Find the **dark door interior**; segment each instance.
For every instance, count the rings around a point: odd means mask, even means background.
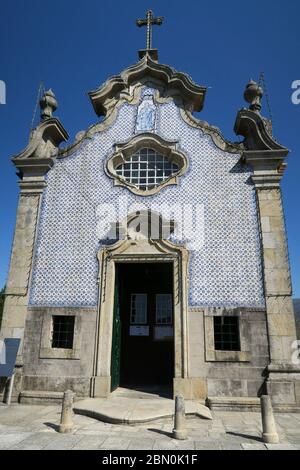
[[[173,306],[172,263],[121,263],[116,265],[117,274],[116,279],[116,290],[118,298],[114,300],[118,307],[114,309],[121,330],[120,339],[120,359],[112,357],[112,371],[114,362],[120,362],[120,377],[119,384],[124,387],[143,386],[172,386],[174,362]],[[112,352],[117,352],[116,344]]]

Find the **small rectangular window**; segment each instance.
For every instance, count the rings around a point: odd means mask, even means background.
[[[157,294],[156,297],[156,323],[159,324],[171,324],[172,322],[172,294]]]
[[[53,328],[52,333],[52,348],[58,348],[71,349],[73,348],[74,328],[75,320],[75,316],[64,316],[58,315],[52,317],[52,324]]]
[[[214,316],[214,334],[215,350],[228,351],[240,351],[239,323],[238,317],[228,316]]]
[[[146,324],[147,322],[147,294],[131,294],[131,302],[130,323],[133,324]]]

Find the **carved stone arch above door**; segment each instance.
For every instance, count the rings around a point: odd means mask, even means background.
[[[149,209],[145,210],[136,211],[127,215],[124,219],[119,222],[111,223],[109,232],[110,236],[109,238],[115,240],[125,239],[136,240],[144,239],[159,240],[168,240],[176,228],[175,220],[169,217],[165,217],[160,213]]]
[[[175,350],[174,359],[174,395],[180,383],[189,377],[188,330],[187,318],[188,304],[188,262],[189,254],[187,249],[163,239],[154,240],[145,238],[134,239],[126,238],[112,245],[101,248],[97,255],[99,263],[99,296],[95,354],[94,359],[94,369],[92,381],[91,395],[95,397],[107,397],[111,392],[111,359],[115,281],[116,263],[172,263],[173,269],[174,315],[174,346]]]

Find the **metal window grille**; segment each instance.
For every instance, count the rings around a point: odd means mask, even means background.
[[[216,316],[214,318],[214,334],[215,350],[232,351],[240,351],[239,321],[238,317],[226,316],[222,317]]]
[[[147,294],[131,294],[131,302],[130,323],[133,324],[146,324],[147,322]]]
[[[126,181],[134,185],[142,190],[147,190],[156,187],[167,179],[176,174],[179,170],[178,165],[169,161],[167,158],[150,148],[143,148],[127,159],[125,163],[120,164],[116,169],[116,173]]]
[[[52,333],[52,348],[59,348],[72,349],[73,347],[74,330],[75,318],[74,316],[64,316],[58,315],[60,316],[52,316],[52,324],[53,328]]]
[[[172,322],[172,295],[170,294],[157,294],[156,297],[156,323],[159,324],[171,324]]]

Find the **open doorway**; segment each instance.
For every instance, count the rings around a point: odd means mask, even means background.
[[[119,386],[148,391],[163,389],[166,394],[172,392],[172,385],[174,374],[174,339],[173,316],[173,263],[149,263],[116,263],[116,276],[114,306],[114,316],[111,367],[111,375],[112,391]]]

